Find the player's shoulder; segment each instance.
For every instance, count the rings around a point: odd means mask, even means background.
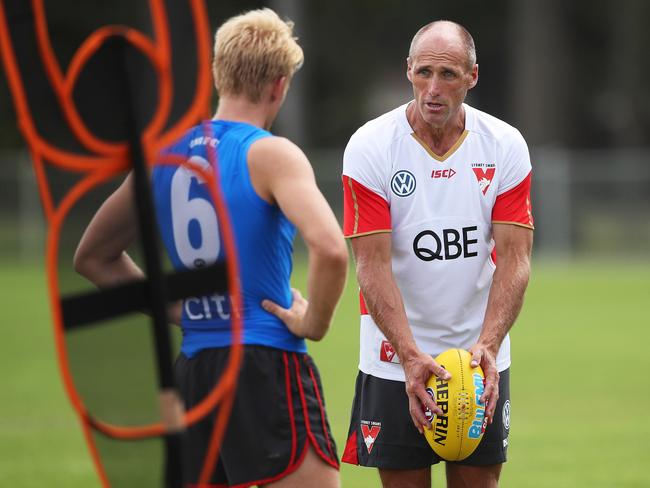
[[[270,135],[270,136],[258,139],[251,144],[248,154],[248,163],[250,168],[255,171],[259,171],[272,179],[283,176],[290,176],[312,171],[309,160],[300,147],[290,140],[284,137]]]
[[[274,135],[267,135],[269,136],[256,139],[251,145],[249,153],[249,157],[260,157],[280,160],[284,157],[304,157],[303,151],[293,142],[287,138]]]
[[[369,145],[373,147],[384,147],[388,146],[398,139],[413,132],[408,125],[406,117],[406,103],[369,121],[362,125],[351,137],[348,145],[353,145],[360,146]]]
[[[463,105],[466,111],[466,127],[468,130],[484,137],[494,139],[497,144],[521,143],[525,143],[523,137],[518,129],[506,122],[492,115],[466,104]]]

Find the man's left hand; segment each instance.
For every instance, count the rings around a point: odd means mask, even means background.
[[[486,417],[490,425],[492,423],[494,414],[499,396],[499,373],[496,364],[496,355],[484,345],[477,343],[468,350],[472,354],[471,367],[476,367],[480,365],[483,370],[485,377],[485,388],[481,400],[486,406]]]

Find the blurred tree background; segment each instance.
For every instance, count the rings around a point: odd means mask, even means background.
[[[465,25],[475,38],[480,73],[478,86],[470,92],[467,102],[518,127],[530,145],[535,173],[534,204],[537,221],[537,250],[563,256],[590,254],[619,256],[630,252],[647,258],[650,236],[650,84],[643,82],[650,77],[650,58],[644,52],[650,40],[650,1],[624,0],[614,3],[603,0],[522,0],[464,1],[330,0],[326,2],[302,0],[272,0],[265,2],[249,0],[207,1],[213,31],[224,19],[248,9],[269,6],[296,23],[295,31],[305,51],[306,64],[296,76],[286,104],[273,130],[298,142],[312,159],[321,185],[336,211],[340,213],[339,175],[343,148],[351,134],[363,123],[410,99],[412,90],[405,76],[406,58],[410,40],[419,27],[435,19],[451,19]],[[24,143],[16,128],[14,111],[5,78],[0,75],[0,161],[3,165],[0,198],[1,217],[0,242],[17,252],[30,254],[27,243],[38,241],[36,222],[39,203],[32,201],[31,179]],[[150,32],[146,1],[46,0],[50,31],[63,67],[86,36],[100,25],[122,22]]]
[[[584,407],[601,404],[604,383],[636,392],[646,382],[644,345],[648,342],[647,298],[650,291],[650,111],[650,57],[650,0],[557,0],[327,0],[207,0],[212,31],[227,18],[246,10],[267,6],[293,21],[306,57],[273,130],[299,143],[312,161],[320,187],[340,217],[342,204],[340,174],[344,147],[352,133],[365,122],[412,99],[412,91],[406,76],[406,57],[413,33],[433,19],[450,19],[465,25],[475,38],[480,69],[478,86],[469,93],[468,103],[517,127],[529,143],[534,170],[533,204],[536,228],[533,277],[524,311],[513,333],[518,373],[512,375],[517,421],[513,436],[512,464],[507,468],[504,487],[649,486],[643,455],[647,452],[648,422],[642,421],[649,398],[646,388],[617,421],[618,442],[604,446],[601,409]],[[0,280],[5,316],[2,355],[7,365],[0,411],[0,486],[16,486],[95,486],[97,481],[75,417],[58,381],[42,261],[45,227],[29,155],[20,135],[4,72],[0,66]],[[347,429],[358,347],[358,294],[353,273],[328,340],[309,346],[323,374],[330,415],[340,454]],[[119,22],[151,33],[147,0],[45,0],[50,32],[61,65],[65,68],[81,42],[98,27]],[[60,282],[72,290],[81,280],[67,264],[81,233],[102,197],[83,204],[63,233],[67,246],[61,256],[67,276]],[[345,466],[342,471],[345,487],[377,486],[376,473]],[[585,371],[585,365],[602,356],[617,367]],[[305,288],[305,267],[299,258],[293,284]],[[549,393],[562,400],[562,413],[549,415]]]
[[[330,0],[326,2],[293,0],[258,1],[248,0],[207,0],[212,29],[226,18],[249,9],[269,6],[296,22],[295,30],[305,51],[306,63],[296,82],[301,83],[299,115],[307,123],[293,134],[310,147],[341,147],[361,123],[408,99],[410,91],[405,76],[405,60],[412,35],[419,27],[434,19],[450,19],[465,25],[475,37],[480,68],[480,83],[470,96],[470,103],[519,127],[531,145],[553,143],[572,148],[610,148],[624,145],[647,146],[650,142],[650,84],[644,83],[650,74],[650,58],[644,52],[650,40],[650,3],[643,0],[624,0],[614,3],[603,0],[497,0],[489,2],[465,1]],[[104,24],[125,23],[149,31],[147,1],[51,0],[46,2],[51,32],[62,64],[66,65],[77,47],[91,31]],[[17,131],[6,80],[2,76],[0,96],[0,148],[22,147],[23,143]]]

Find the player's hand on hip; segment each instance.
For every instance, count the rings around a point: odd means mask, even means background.
[[[477,343],[468,350],[472,355],[471,366],[476,368],[479,364],[483,370],[485,377],[485,388],[481,400],[486,406],[486,416],[490,425],[493,420],[494,414],[499,396],[499,373],[497,368],[495,355],[484,345]]]
[[[442,410],[438,407],[434,399],[426,390],[426,383],[431,376],[435,375],[440,378],[447,380],[451,379],[451,374],[435,362],[431,356],[420,352],[419,354],[403,362],[403,366],[405,375],[405,385],[406,391],[409,401],[409,412],[416,428],[422,435],[424,427],[428,428],[432,425],[425,415],[425,411],[429,410],[432,414],[439,415],[443,414]]]
[[[304,320],[308,306],[308,302],[301,294],[299,290],[292,288],[292,302],[290,308],[285,308],[272,301],[267,299],[263,300],[261,304],[264,310],[278,317],[294,335],[301,337],[305,337]]]

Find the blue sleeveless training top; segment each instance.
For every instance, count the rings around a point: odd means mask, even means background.
[[[207,146],[211,145],[217,149],[219,174],[222,192],[230,215],[238,253],[243,303],[243,343],[267,346],[295,352],[306,352],[305,340],[294,336],[279,319],[261,308],[261,301],[266,298],[288,308],[293,300],[289,282],[292,269],[292,253],[295,228],[278,207],[270,204],[257,195],[252,186],[248,172],[247,155],[251,144],[261,138],[272,136],[269,132],[245,123],[216,120],[210,122],[212,131],[211,137],[206,137],[204,127],[198,126],[192,129],[179,141],[165,151],[208,167]],[[157,216],[164,244],[175,269],[189,269],[224,259],[224,250],[219,238],[220,232],[215,211],[205,184],[196,174],[181,167],[160,165],[153,169],[153,190]],[[230,304],[227,294],[187,298],[183,303],[182,324],[183,333],[182,352],[190,358],[203,349],[230,345]]]

